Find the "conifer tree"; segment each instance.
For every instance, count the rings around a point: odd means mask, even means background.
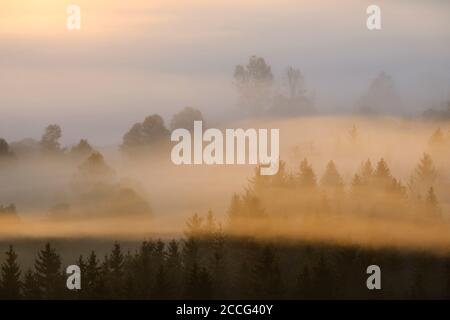
[[[109,281],[111,293],[114,298],[118,298],[122,297],[123,293],[124,283],[124,257],[122,253],[120,245],[116,242],[114,245],[108,261],[109,269]]]
[[[299,275],[297,279],[296,296],[301,299],[311,298],[311,293],[313,289],[313,285],[311,280],[311,276],[308,265],[305,265]]]
[[[277,298],[281,292],[281,277],[279,265],[273,246],[265,245],[262,249],[257,259],[253,268],[253,277],[252,277],[254,293],[256,294],[257,298],[261,298],[265,299],[270,298]]]
[[[36,273],[29,269],[25,274],[24,276],[23,285],[23,297],[26,299],[41,299],[42,297],[42,291],[37,278]]]
[[[372,164],[369,158],[367,161],[363,163],[360,169],[359,177],[361,178],[361,182],[366,185],[370,183],[374,172]]]
[[[96,255],[94,251],[91,251],[85,267],[84,288],[88,297],[93,298],[98,298],[102,292],[101,266],[100,268],[99,263]]]
[[[444,145],[445,141],[445,138],[441,128],[438,128],[431,136],[429,140],[429,143],[430,147],[435,148],[440,148]]]
[[[433,187],[430,187],[430,189],[428,191],[426,199],[426,203],[427,211],[428,211],[434,214],[439,213],[440,209],[439,208],[439,204]]]
[[[374,177],[376,185],[376,187],[381,188],[381,190],[387,191],[391,185],[392,179],[391,175],[390,170],[386,162],[382,157],[377,164],[377,165],[376,169],[374,173]]]
[[[6,256],[6,261],[1,265],[0,282],[0,296],[5,299],[19,299],[21,295],[21,286],[22,286],[20,278],[21,273],[20,268],[17,262],[17,255],[14,250],[10,244],[8,251],[5,252]]]
[[[342,192],[344,186],[342,178],[337,170],[337,169],[333,161],[330,161],[327,165],[325,172],[322,177],[320,181],[321,187],[327,190],[335,192]]]
[[[181,256],[178,243],[174,240],[171,240],[168,245],[166,263],[166,269],[167,275],[169,296],[173,298],[180,296],[180,289],[182,285],[182,265]]]
[[[212,289],[210,276],[208,272],[205,267],[201,267],[195,262],[190,271],[187,276],[188,276],[186,283],[186,298],[191,299],[207,299],[211,297]]]
[[[433,161],[430,155],[425,152],[422,158],[416,168],[414,173],[411,178],[409,186],[414,195],[427,192],[435,183],[437,178],[437,172],[434,165]]]
[[[298,183],[299,186],[305,188],[315,188],[317,184],[316,177],[311,165],[308,163],[307,159],[305,159],[301,162],[300,167],[300,169],[297,177]]]
[[[155,280],[155,284],[153,290],[153,297],[157,299],[167,299],[167,298],[169,294],[169,285],[166,271],[164,267],[164,265],[160,265],[156,273]]]
[[[39,286],[42,292],[44,299],[49,299],[61,297],[61,294],[65,284],[65,282],[61,272],[61,259],[54,248],[52,248],[50,244],[46,242],[45,248],[39,251],[38,256],[35,262],[36,277]]]

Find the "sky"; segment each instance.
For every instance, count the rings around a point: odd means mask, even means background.
[[[111,145],[120,143],[122,136],[132,124],[153,113],[159,113],[168,121],[173,114],[188,105],[200,109],[206,117],[219,121],[235,108],[236,98],[232,77],[234,65],[245,64],[250,55],[263,56],[272,67],[275,77],[280,81],[283,70],[289,65],[300,68],[319,109],[331,112],[345,111],[363,94],[372,78],[381,71],[386,71],[393,77],[400,93],[411,111],[424,109],[432,103],[450,98],[450,2],[442,0],[421,1],[417,0],[346,0],[342,1],[272,0],[159,0],[155,1],[143,0],[122,1],[118,0],[1,0],[0,8],[0,136],[12,141],[30,137],[39,138],[45,126],[51,123],[59,123],[63,130],[62,143],[69,144],[86,137],[95,145]],[[366,27],[366,9],[371,3],[381,6],[382,30],[369,32]],[[66,26],[66,9],[69,4],[80,5],[82,17],[80,31],[67,31]]]

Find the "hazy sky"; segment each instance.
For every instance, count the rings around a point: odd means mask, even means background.
[[[119,143],[124,132],[135,122],[152,113],[160,113],[166,118],[187,105],[199,108],[207,117],[218,118],[234,108],[235,98],[232,82],[233,69],[236,64],[245,63],[250,55],[263,56],[272,67],[277,79],[286,66],[292,65],[301,69],[306,78],[308,88],[315,93],[318,108],[329,110],[349,108],[356,98],[363,93],[371,79],[382,69],[392,75],[401,93],[410,104],[410,108],[425,108],[430,101],[448,98],[450,84],[450,1],[440,0],[341,1],[271,0],[134,0],[130,1],[110,0],[2,0],[0,6],[0,136],[10,141],[28,137],[39,137],[47,123],[59,123],[63,128],[63,143],[72,143],[84,136],[95,144]],[[82,10],[82,30],[69,32],[66,28],[66,8],[67,4],[79,4]],[[366,8],[371,3],[380,5],[382,12],[382,30],[369,32],[366,28]]]

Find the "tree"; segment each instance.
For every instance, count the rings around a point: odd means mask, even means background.
[[[178,243],[174,239],[168,243],[166,265],[167,281],[168,281],[167,285],[170,297],[174,298],[179,297],[182,278],[182,267],[181,256]]]
[[[199,252],[200,246],[199,241],[203,234],[203,219],[196,213],[191,217],[190,217],[186,223],[185,237],[183,249],[183,257],[185,272],[189,272],[194,265],[198,263],[199,257]]]
[[[36,272],[36,277],[38,285],[43,295],[43,299],[51,299],[61,297],[62,290],[65,283],[61,271],[61,259],[54,248],[52,248],[50,244],[46,243],[44,249],[39,251],[38,256],[34,264]]]
[[[431,136],[429,140],[429,146],[436,149],[441,148],[444,144],[445,146],[445,138],[441,128],[438,128]]]
[[[437,176],[437,173],[430,155],[424,153],[423,157],[418,165],[416,169],[416,173],[419,180],[419,181],[433,184]]]
[[[373,176],[377,187],[381,188],[384,190],[386,190],[391,186],[392,178],[389,167],[388,166],[385,160],[382,157],[377,164],[377,166]]]
[[[114,245],[111,253],[108,260],[109,270],[109,279],[110,288],[112,296],[116,298],[121,297],[123,293],[124,273],[124,257],[121,251],[120,245],[116,242]]]
[[[90,181],[93,182],[102,182],[109,181],[112,177],[114,173],[113,168],[109,167],[104,159],[103,155],[99,152],[94,152],[80,165],[78,169],[77,178],[84,182]]]
[[[10,147],[6,140],[2,138],[0,138],[0,159],[4,157],[11,157],[13,154],[10,149]]]
[[[98,298],[101,290],[101,267],[99,266],[99,262],[96,255],[92,250],[86,262],[87,263],[83,263],[84,268],[82,276],[82,288],[85,293],[85,296],[89,298]]]
[[[426,153],[424,153],[423,157],[420,161],[416,168],[414,173],[411,178],[410,187],[413,193],[419,194],[423,194],[431,188],[435,184],[437,177],[437,172],[434,165],[433,161],[430,155]]]
[[[163,265],[162,265],[158,268],[155,279],[155,284],[153,290],[153,294],[154,298],[159,299],[165,299],[168,297],[169,291],[169,284],[167,274],[165,269]]]
[[[311,293],[312,293],[314,289],[314,285],[312,282],[311,276],[309,268],[307,264],[305,264],[302,270],[299,274],[297,280],[296,294],[298,298],[303,299],[311,298]]]
[[[308,163],[307,159],[304,159],[301,163],[299,172],[297,176],[298,185],[301,187],[308,188],[315,188],[317,185],[316,177],[311,165]]]
[[[72,147],[70,153],[73,156],[79,158],[86,157],[90,155],[95,151],[86,139],[81,139],[78,144]]]
[[[245,110],[251,114],[260,114],[264,112],[271,96],[271,89],[273,82],[273,75],[270,66],[266,64],[264,58],[255,56],[251,56],[246,66],[239,65],[235,67],[234,76],[235,82],[240,98],[240,104]]]
[[[253,269],[253,279],[252,277],[254,292],[257,298],[262,299],[279,298],[279,294],[281,293],[281,277],[279,265],[273,246],[267,245],[262,248],[262,249],[257,259]]]
[[[206,268],[202,267],[199,267],[197,263],[194,263],[188,274],[188,278],[186,284],[186,290],[185,294],[187,299],[207,299],[211,298],[212,290],[211,278]]]
[[[431,212],[431,213],[435,214],[439,213],[440,209],[439,208],[439,204],[433,187],[430,187],[428,191],[426,199],[426,203],[427,211]]]
[[[203,121],[203,127],[205,127],[204,119],[203,118],[202,113],[198,110],[191,107],[185,107],[183,110],[176,114],[172,117],[170,125],[170,129],[173,130],[180,128],[184,128],[192,132],[194,128],[194,121]]]
[[[40,142],[41,148],[44,152],[49,153],[56,153],[60,151],[60,146],[59,139],[60,139],[62,135],[62,131],[59,125],[53,124],[54,125],[49,125],[45,130]]]
[[[5,299],[19,299],[21,295],[21,288],[22,284],[20,278],[21,273],[20,268],[17,262],[17,255],[14,250],[10,244],[8,251],[5,252],[7,258],[5,262],[1,265],[0,284],[0,296]]]
[[[23,287],[23,294],[24,298],[29,299],[38,299],[42,298],[42,292],[36,273],[29,269],[25,274],[24,276]]]
[[[289,66],[285,72],[285,81],[287,89],[287,95],[281,93],[275,96],[273,105],[270,111],[274,116],[296,116],[314,113],[314,107],[312,101],[306,95],[305,83],[304,78],[300,70]]]
[[[338,192],[343,191],[344,184],[342,178],[337,170],[337,169],[333,161],[330,161],[327,165],[325,172],[321,179],[320,183],[323,188],[327,190],[333,190],[331,191]]]
[[[360,112],[367,114],[377,114],[381,113],[394,114],[401,111],[401,101],[396,89],[395,84],[391,76],[382,71],[370,84],[368,90],[361,98],[358,103]]]
[[[370,159],[367,160],[367,161],[363,163],[360,169],[360,174],[361,182],[364,184],[368,184],[370,183],[373,176],[374,171]]]
[[[158,148],[163,143],[168,140],[169,134],[169,130],[164,126],[164,121],[160,115],[154,114],[154,115],[146,117],[142,123],[138,123],[134,124],[130,130],[123,136],[123,142],[121,148],[124,152],[132,153],[138,150],[147,151],[153,150]]]
[[[304,95],[306,91],[304,87],[305,85],[303,76],[299,69],[294,68],[290,65],[286,70],[286,76],[287,84],[289,92],[289,96],[290,98],[294,98],[301,95]]]

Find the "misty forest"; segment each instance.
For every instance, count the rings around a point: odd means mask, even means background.
[[[261,57],[252,56],[242,65],[236,66],[232,78],[237,100],[226,120],[208,119],[194,106],[186,107],[168,119],[149,111],[149,116],[139,120],[125,132],[118,146],[92,146],[80,127],[80,142],[64,147],[60,141],[65,129],[55,123],[43,128],[42,136],[14,141],[0,140],[0,298],[5,299],[315,299],[349,299],[450,298],[450,102],[426,106],[418,113],[410,115],[393,79],[386,71],[377,75],[347,114],[336,115],[322,111],[300,70],[290,66],[276,79],[269,64]],[[247,165],[229,165],[175,166],[170,159],[170,132],[178,128],[192,129],[195,120],[202,120],[204,128],[280,128],[280,159],[278,173],[270,176],[262,176],[258,167]],[[81,270],[81,290],[67,290],[65,266],[77,264]],[[382,277],[382,290],[367,290],[367,266],[380,265]]]

